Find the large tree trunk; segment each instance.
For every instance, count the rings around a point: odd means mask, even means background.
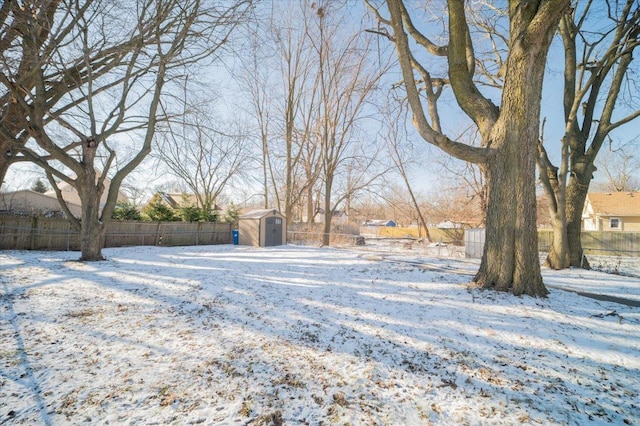
[[[516,295],[546,296],[548,292],[543,283],[538,252],[535,177],[539,128],[540,98],[549,40],[533,40],[524,38],[515,40],[510,48],[502,100],[500,117],[492,128],[488,145],[497,150],[487,166],[488,197],[485,247],[480,267],[474,281],[483,288],[491,288],[502,291],[509,291]]]
[[[6,153],[8,150],[8,146],[1,141],[0,142],[0,189],[4,185],[4,181],[7,172],[10,165],[8,157]]]
[[[568,267],[569,263],[569,246],[567,234],[567,225],[566,216],[564,219],[556,217],[552,217],[552,229],[553,227],[552,241],[544,264],[549,268],[558,270]]]
[[[488,168],[488,206],[486,224],[486,239],[480,268],[474,280],[481,288],[490,288],[502,291],[509,291],[516,295],[544,296],[548,293],[543,283],[540,268],[536,224],[535,180],[530,177],[536,169],[531,157],[520,151],[530,149],[523,134],[522,144],[507,143]]]
[[[81,228],[80,232],[81,242],[81,261],[97,261],[104,260],[101,251],[104,243],[106,228],[106,219],[101,220],[100,202],[104,189],[101,182],[97,182],[97,176],[93,165],[97,148],[94,140],[83,143],[83,174],[77,178],[77,188],[81,201]]]
[[[82,203],[82,212],[81,241],[81,261],[95,261],[104,260],[101,250],[104,244],[106,228],[106,224],[99,220],[99,202],[100,196],[96,197],[95,184],[91,186],[90,196],[86,191]]]
[[[95,218],[96,217],[91,218],[91,213],[88,211],[87,220],[85,223],[85,213],[83,208],[83,224],[81,228],[81,261],[97,261],[104,260],[101,250],[104,245],[106,225]]]
[[[451,0],[447,1],[449,18],[449,42],[446,48],[434,44],[414,26],[402,0],[387,0],[408,101],[412,111],[414,124],[424,139],[463,161],[486,164],[488,190],[487,203],[486,240],[481,264],[475,280],[480,287],[509,291],[516,295],[546,296],[547,292],[542,280],[538,250],[536,222],[535,171],[539,133],[539,120],[542,85],[548,49],[560,17],[571,4],[568,0],[508,1],[510,28],[501,104],[498,110],[491,100],[483,96],[474,82],[476,60],[473,50],[472,36],[466,18],[464,0]],[[476,124],[483,141],[483,147],[472,147],[446,137],[438,126],[433,127],[424,113],[423,98],[416,84],[416,72],[422,76],[422,82],[433,95],[442,87],[434,85],[428,69],[418,64],[408,41],[407,30],[424,50],[434,55],[448,57],[448,78],[459,106]],[[432,99],[427,96],[430,108],[437,109]]]
[[[547,266],[554,269],[562,269],[570,267],[591,268],[584,254],[581,241],[583,207],[585,202],[593,170],[593,166],[586,167],[573,167],[572,175],[566,188],[566,198],[558,201],[558,212],[554,215],[552,211],[553,238],[546,262]],[[573,158],[572,163],[585,164],[588,162]]]
[[[584,254],[581,239],[583,207],[588,193],[588,185],[584,185],[581,181],[581,177],[572,176],[567,187],[567,204],[566,208],[567,224],[567,241],[569,253],[569,266],[578,267],[586,269],[590,269],[589,263]],[[589,173],[589,181],[591,175]]]

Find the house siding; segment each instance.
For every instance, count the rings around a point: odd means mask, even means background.
[[[601,216],[599,222],[600,228],[595,230],[609,231],[616,232],[620,231],[635,232],[640,232],[640,217],[630,216],[615,216]],[[612,229],[610,225],[610,218],[616,218],[620,219],[621,223],[620,228]],[[589,230],[586,227],[586,221],[585,224],[585,230]]]
[[[594,231],[617,232],[625,231],[630,232],[636,232],[640,231],[640,193],[632,193],[615,192],[611,193],[589,193],[584,205],[582,217],[582,229],[586,231]],[[616,228],[611,228],[611,218],[616,218],[620,220],[620,226]]]
[[[0,210],[14,213],[41,214],[48,212],[61,212],[62,209],[55,195],[53,197],[43,194],[34,192],[30,190],[20,190],[13,192],[0,193]],[[66,203],[72,214],[77,217],[81,215],[81,209],[79,205],[72,203]]]

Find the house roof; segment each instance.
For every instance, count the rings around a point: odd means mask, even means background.
[[[44,212],[57,212],[62,210],[55,195],[45,194],[36,192],[30,189],[23,189],[18,191],[0,192],[0,210],[16,212],[33,212],[37,211]],[[66,204],[74,215],[80,215],[81,209],[80,204],[66,201]]]
[[[587,195],[587,199],[590,204],[592,209],[595,214],[614,216],[640,216],[640,192],[613,192],[609,193],[590,193]]]
[[[447,220],[442,222],[441,222],[436,225],[436,228],[441,229],[460,229],[464,227],[463,224],[459,222],[455,222],[451,220]]]
[[[70,203],[78,205],[81,205],[80,197],[76,189],[72,186],[65,182],[58,183],[58,187],[61,192],[62,196],[66,203]],[[106,178],[104,182],[105,189],[101,197],[100,201],[101,207],[105,204],[107,199],[109,190],[111,183],[110,179]],[[120,190],[118,190],[117,201],[128,201],[128,197]],[[51,189],[43,193],[47,196],[54,198],[56,198],[56,194],[54,189]]]
[[[258,210],[253,210],[246,213],[240,216],[239,219],[260,219],[268,215],[274,215],[278,214],[278,213],[276,209],[256,209]]]
[[[159,199],[163,201],[172,208],[177,208],[187,206],[201,206],[198,198],[196,194],[178,193],[170,193],[159,191],[152,198],[149,202]],[[218,205],[214,203],[213,210],[222,210]]]
[[[392,224],[395,225],[395,221],[394,221],[390,219],[374,219],[372,220],[366,220],[363,224],[363,225],[368,226],[387,226]]]
[[[336,210],[332,212],[332,217],[338,217],[347,216],[347,212],[343,210]],[[325,211],[324,209],[319,207],[319,208],[316,209],[316,214],[321,214],[321,215],[325,213]]]

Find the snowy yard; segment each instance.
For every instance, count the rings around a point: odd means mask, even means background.
[[[78,263],[74,252],[0,252],[0,424],[216,424],[286,425],[564,424],[640,424],[640,308],[589,299],[556,287],[611,294],[640,301],[640,279],[582,271],[543,271],[552,294],[546,299],[521,298],[471,289],[466,286],[478,264],[462,260],[429,259],[399,254],[383,259],[375,254],[348,250],[288,246],[264,249],[225,245],[175,248],[145,247],[106,249],[107,262]]]

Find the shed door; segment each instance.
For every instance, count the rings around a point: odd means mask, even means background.
[[[265,246],[275,246],[282,245],[282,234],[283,226],[282,219],[277,217],[268,217],[265,221],[266,225],[265,230]]]

